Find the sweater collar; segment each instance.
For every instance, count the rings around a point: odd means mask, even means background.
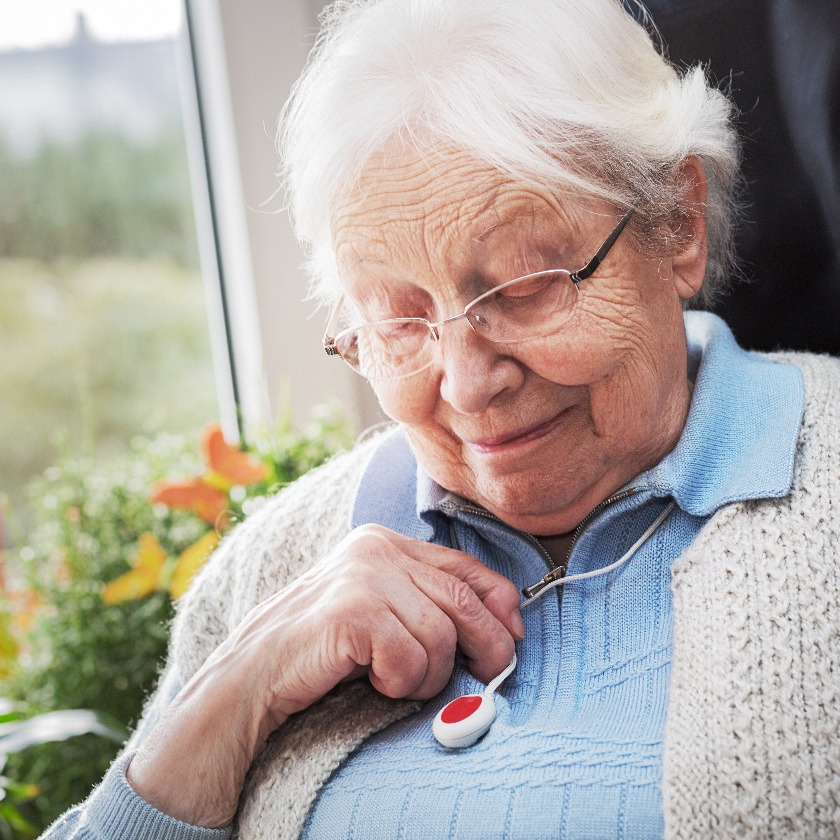
[[[658,465],[640,476],[633,484],[647,487],[656,496],[673,497],[684,512],[703,517],[732,501],[786,496],[791,488],[795,450],[804,406],[804,387],[799,369],[740,349],[727,325],[717,316],[703,312],[685,313],[690,375],[696,383],[685,428],[675,448]],[[396,428],[377,448],[360,483],[352,510],[351,527],[375,522],[412,537],[430,541],[440,525],[437,513],[450,493],[433,481],[416,462],[401,429]]]
[[[685,428],[675,448],[659,464],[641,477],[657,496],[671,496],[685,512],[699,516],[709,515],[725,504],[741,500],[783,497],[789,493],[792,484],[794,459],[804,407],[804,386],[799,368],[740,349],[727,325],[717,316],[703,312],[687,312],[685,317],[690,375],[696,384]]]

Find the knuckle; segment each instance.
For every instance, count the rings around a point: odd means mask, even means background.
[[[455,577],[450,577],[448,582],[449,596],[452,604],[459,616],[467,620],[479,618],[484,609],[483,605],[473,589],[466,583]]]
[[[371,681],[376,689],[387,696],[394,698],[407,697],[417,690],[422,684],[427,672],[428,662],[422,651],[405,648],[399,658],[399,667],[388,667],[381,670],[377,669],[375,674],[371,676]]]
[[[444,656],[452,657],[458,641],[457,634],[457,629],[452,621],[447,619],[440,622],[437,628],[437,637],[435,643],[435,651]]]
[[[423,677],[406,674],[392,674],[387,681],[383,680],[383,693],[392,698],[401,698],[406,697],[413,693],[416,687],[421,681]]]
[[[366,567],[373,569],[380,567],[383,562],[393,559],[399,554],[399,550],[391,540],[391,533],[381,526],[365,525],[354,530],[348,537],[341,550],[337,552],[337,559],[340,565],[346,567],[349,563],[360,568]]]

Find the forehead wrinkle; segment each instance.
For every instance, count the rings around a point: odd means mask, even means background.
[[[500,261],[512,267],[511,259],[527,268],[529,251],[537,240],[546,245],[556,235],[557,249],[580,244],[587,202],[569,201],[533,185],[511,181],[509,177],[462,154],[442,152],[434,157],[389,155],[366,166],[354,190],[337,206],[333,231],[337,258],[352,274],[364,274],[364,266],[388,267],[400,278],[424,287],[434,284],[444,296],[455,294],[454,287],[466,276]],[[352,278],[364,283],[363,275]]]
[[[480,181],[481,190],[470,190],[470,184],[462,182],[448,188],[430,180],[425,182],[421,192],[404,190],[401,183],[380,184],[348,202],[337,216],[334,228],[337,255],[350,269],[369,263],[376,265],[416,263],[436,271],[450,268],[454,262],[461,262],[464,243],[469,241],[469,224],[493,206],[498,184],[488,184],[483,177]],[[473,182],[478,180],[473,169]]]

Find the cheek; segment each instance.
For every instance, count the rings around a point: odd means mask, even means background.
[[[404,380],[394,382],[372,384],[373,389],[385,414],[393,420],[409,426],[424,423],[433,415],[437,399],[437,387],[430,376],[422,373]]]
[[[527,348],[527,365],[539,376],[549,381],[570,387],[591,386],[604,381],[629,363],[632,357],[646,352],[644,348],[650,338],[651,328],[639,290],[628,284],[626,288],[610,288],[608,296],[596,288],[579,298],[579,304],[574,316],[551,341],[542,347]]]
[[[523,355],[523,361],[533,373],[544,380],[571,388],[593,385],[609,377],[622,363],[628,348],[609,334],[589,328],[573,331],[574,338],[555,340],[548,346],[529,348],[527,353]]]

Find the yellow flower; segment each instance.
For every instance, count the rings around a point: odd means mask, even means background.
[[[168,584],[169,591],[173,598],[180,598],[187,590],[194,576],[200,569],[219,542],[219,536],[216,531],[209,531],[198,540],[182,552],[178,558]]]
[[[137,553],[132,561],[132,568],[121,576],[105,585],[101,596],[106,603],[112,605],[142,598],[157,591],[168,590],[173,598],[178,598],[186,592],[194,576],[218,544],[219,536],[215,531],[209,531],[184,550],[174,561],[170,560],[166,551],[152,533],[141,534]]]
[[[102,593],[102,597],[106,604],[116,604],[145,597],[161,588],[161,582],[168,555],[155,536],[148,532],[141,535],[136,555],[131,562],[132,568],[120,577],[106,585]]]

